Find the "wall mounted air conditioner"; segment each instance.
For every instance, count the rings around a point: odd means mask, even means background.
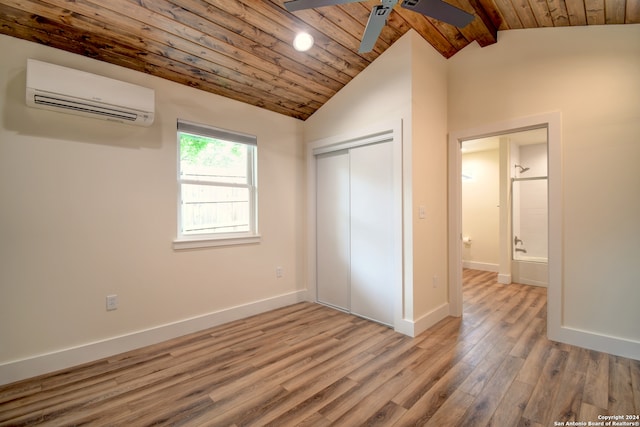
[[[154,90],[109,78],[28,58],[27,67],[26,100],[28,106],[67,113],[136,125],[147,126],[151,125],[154,119],[155,101]]]

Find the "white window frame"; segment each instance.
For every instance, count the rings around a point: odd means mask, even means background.
[[[257,140],[255,136],[178,119],[176,136],[177,147],[177,237],[173,243],[173,248],[177,250],[219,246],[250,244],[260,243],[261,238],[258,232],[258,198],[257,175]],[[182,184],[209,185],[219,187],[224,186],[242,188],[247,188],[249,192],[249,231],[243,232],[188,234],[182,234]],[[227,141],[245,144],[254,148],[248,150],[247,169],[248,184],[223,183],[216,182],[212,183],[181,178],[180,151],[180,133],[185,133]]]

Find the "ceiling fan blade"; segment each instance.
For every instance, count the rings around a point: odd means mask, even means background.
[[[386,24],[387,18],[393,9],[393,5],[381,4],[373,7],[360,44],[359,53],[366,53],[372,50],[383,28]]]
[[[473,15],[468,13],[441,0],[403,0],[401,7],[412,10],[460,28],[464,27],[470,23],[476,17]]]
[[[287,1],[283,4],[287,10],[291,12],[301,10],[321,7],[342,4],[364,1],[362,0],[293,0],[291,1]]]

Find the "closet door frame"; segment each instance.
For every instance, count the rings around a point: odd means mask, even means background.
[[[393,165],[393,204],[389,207],[393,212],[393,257],[389,261],[392,265],[394,279],[392,284],[393,292],[393,326],[395,330],[402,329],[403,309],[403,183],[402,120],[378,124],[370,128],[358,130],[349,134],[339,135],[311,142],[307,147],[308,221],[307,227],[308,237],[308,279],[307,300],[317,302],[316,263],[316,189],[316,155],[387,141],[392,144],[393,155],[391,160]]]

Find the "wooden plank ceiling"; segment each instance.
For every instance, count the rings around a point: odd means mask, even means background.
[[[407,31],[412,28],[447,59],[474,40],[484,47],[496,42],[497,30],[544,27],[640,23],[640,0],[447,0],[452,4],[474,14],[477,19],[461,30],[396,5],[373,51],[365,54],[358,54],[359,43],[372,7],[378,1],[366,1],[288,13],[281,0],[0,0],[0,33],[32,41],[143,72],[303,120],[312,114]],[[315,46],[306,53],[296,52],[291,44],[295,34],[303,29],[315,37]]]

